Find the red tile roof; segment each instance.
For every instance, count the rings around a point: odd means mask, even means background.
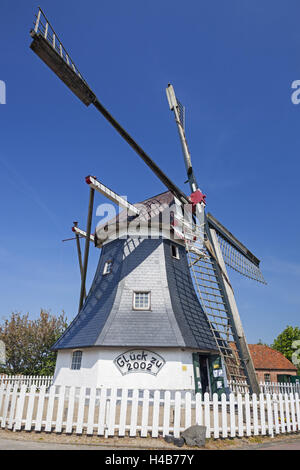
[[[257,370],[263,369],[272,370],[297,371],[297,367],[290,361],[281,353],[273,349],[268,346],[260,344],[248,344],[251,356],[254,364],[254,368]],[[236,351],[236,347],[234,343],[230,343],[231,348]]]
[[[254,365],[255,369],[265,369],[284,370],[288,370],[297,371],[297,367],[290,361],[281,353],[273,349],[268,346],[259,344],[248,344],[250,352]]]

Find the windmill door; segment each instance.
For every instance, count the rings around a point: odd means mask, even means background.
[[[211,355],[209,356],[198,353],[193,353],[194,376],[195,380],[195,393],[202,393],[203,396],[207,391],[211,397],[213,393],[217,393],[220,397],[222,393],[227,393],[227,382],[225,368],[222,360],[220,356],[216,355]]]
[[[193,353],[194,378],[195,380],[195,393],[202,393],[202,396],[206,392],[210,392],[210,386],[209,369],[208,356],[203,355],[198,353]]]

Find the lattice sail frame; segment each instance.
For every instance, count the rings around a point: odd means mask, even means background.
[[[241,357],[239,357],[236,341],[236,336],[232,322],[228,303],[221,280],[221,274],[216,261],[211,255],[206,248],[201,248],[203,255],[204,256],[200,256],[196,253],[201,249],[197,249],[197,240],[192,243],[187,241],[186,246],[187,256],[194,287],[205,314],[210,325],[211,330],[215,338],[219,351],[225,362],[228,380],[233,380],[237,382],[248,382]],[[206,237],[209,229],[207,224],[206,229]]]
[[[254,280],[263,284],[267,284],[259,267],[257,266],[239,251],[227,240],[217,231],[216,232],[218,240],[222,253],[226,265],[230,267],[244,276]]]
[[[37,34],[41,34],[42,36],[49,44],[60,56],[63,60],[74,72],[80,79],[87,83],[82,76],[77,67],[65,49],[63,45],[41,8],[39,8],[38,13],[35,17],[36,19],[34,23],[34,32]]]

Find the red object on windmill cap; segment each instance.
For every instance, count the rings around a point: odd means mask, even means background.
[[[91,184],[91,180],[90,179],[91,175],[87,176],[85,179],[87,184]]]
[[[200,203],[204,202],[202,203],[206,204],[206,195],[205,195],[198,189],[190,195],[189,199],[193,206],[193,208],[196,204]]]

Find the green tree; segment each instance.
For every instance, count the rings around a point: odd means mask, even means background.
[[[7,318],[0,327],[0,339],[5,343],[6,351],[6,365],[0,369],[1,372],[13,375],[19,374],[26,375],[51,375],[54,373],[56,358],[56,353],[51,351],[51,347],[66,329],[67,325],[67,320],[64,312],[58,316],[54,316],[47,311],[41,309],[39,318],[33,320],[29,319],[29,314],[22,314],[19,312],[13,312],[8,320]]]
[[[282,333],[280,333],[271,346],[272,348],[281,352],[287,359],[292,360],[292,355],[295,351],[292,346],[293,342],[300,339],[300,328],[298,327],[287,326]],[[300,373],[300,370],[297,371]]]

